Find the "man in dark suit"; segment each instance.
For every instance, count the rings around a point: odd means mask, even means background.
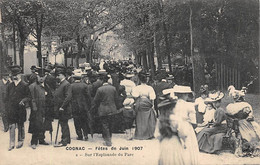
[[[66,79],[71,85],[74,81],[74,79],[72,75],[73,75],[73,70],[75,69],[71,66],[69,66],[68,68],[67,66],[66,73]]]
[[[102,86],[98,88],[94,99],[94,107],[96,107],[98,111],[98,114],[101,119],[102,125],[102,134],[105,142],[104,145],[109,146],[113,145],[112,144],[111,140],[112,136],[112,124],[114,115],[117,113],[117,109],[118,105],[117,106],[118,100],[118,95],[115,87],[109,84],[108,83],[108,79],[109,79],[105,72],[101,74],[104,74],[100,77],[103,81],[104,82]]]
[[[166,74],[162,73],[159,73],[158,78],[159,82],[154,86],[155,94],[156,92],[155,108],[157,114],[157,118],[159,115],[159,111],[157,106],[160,102],[159,97],[160,99],[160,95],[161,97],[163,93],[162,92],[163,90],[171,88],[171,86],[168,82],[167,84],[166,78]]]
[[[94,97],[96,94],[97,89],[102,86],[103,82],[102,78],[101,78],[103,73],[105,73],[105,71],[100,71],[98,75],[98,77],[96,81],[94,82],[93,83],[91,96]]]
[[[53,100],[51,89],[45,82],[46,76],[45,71],[46,73],[45,69],[40,68],[36,70],[37,77],[37,81],[30,85],[29,87],[31,95],[31,111],[30,118],[29,133],[32,133],[31,146],[35,150],[38,143],[42,145],[47,145],[49,144],[45,142],[45,133],[46,129],[51,131],[52,133],[52,120],[48,114],[53,113],[49,111],[54,107],[50,108],[49,105],[50,107],[50,101]],[[47,126],[49,127],[44,127]]]
[[[78,135],[77,139],[79,140],[83,140],[83,134],[84,136],[84,140],[88,140],[88,134],[89,132],[88,129],[89,126],[91,130],[91,123],[90,125],[91,117],[90,112],[91,102],[91,98],[90,94],[88,90],[88,86],[86,83],[82,82],[81,81],[81,77],[82,76],[78,75],[73,76],[73,77],[75,81],[71,84],[72,96],[72,102],[71,100],[72,107],[72,111],[76,133]]]
[[[5,100],[7,107],[7,114],[10,131],[10,143],[9,150],[10,152],[13,148],[14,150],[15,140],[15,131],[16,125],[18,128],[18,144],[16,148],[20,148],[23,146],[24,136],[25,138],[24,127],[24,123],[26,120],[26,109],[25,105],[30,99],[30,93],[29,89],[28,84],[21,80],[21,67],[17,65],[15,65],[10,67],[10,69],[12,77],[12,81],[7,87],[7,92]]]
[[[37,76],[35,72],[37,67],[34,65],[32,65],[30,69],[31,69],[31,74],[25,76],[25,79],[27,80],[25,80],[29,85],[35,82],[36,82],[37,78]]]
[[[2,80],[0,80],[0,110],[1,114],[4,127],[4,132],[7,132],[9,127],[7,119],[6,104],[4,101],[4,100],[6,96],[6,90],[7,86],[10,82],[9,74],[7,73],[6,72],[3,76]]]
[[[59,122],[61,126],[62,135],[61,139],[62,139],[60,143],[59,142],[59,146],[65,146],[68,144],[70,144],[70,132],[69,128],[68,121],[71,117],[71,108],[70,104],[72,95],[71,92],[71,86],[69,82],[67,81],[65,76],[66,74],[65,68],[57,68],[56,72],[57,76],[57,77],[60,81],[60,82],[54,93],[54,110],[55,112],[59,112]]]

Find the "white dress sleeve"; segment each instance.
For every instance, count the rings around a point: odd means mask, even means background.
[[[132,96],[136,98],[139,97],[139,92],[138,88],[139,90],[138,86],[137,86],[133,88],[132,91]]]
[[[149,87],[149,96],[150,100],[155,100],[156,97],[154,89],[150,86]]]

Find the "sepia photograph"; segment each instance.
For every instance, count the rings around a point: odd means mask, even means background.
[[[167,165],[260,165],[260,73],[259,0],[0,0],[0,165]]]

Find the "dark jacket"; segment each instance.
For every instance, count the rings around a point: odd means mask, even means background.
[[[45,83],[44,86],[41,86],[37,81],[29,86],[31,96],[31,100],[30,104],[31,108],[31,112],[29,120],[30,120],[29,133],[33,133],[39,131],[44,131],[45,129],[43,124],[44,124],[43,118],[44,119],[50,121],[52,120],[52,116],[53,102],[52,104],[53,99],[51,90],[49,86]]]
[[[22,123],[26,121],[26,107],[18,104],[22,101],[25,103],[27,103],[30,99],[30,93],[29,88],[27,83],[21,80],[17,86],[15,86],[14,82],[11,82],[7,87],[7,91],[5,100],[7,107],[6,106],[7,110],[8,123],[11,124],[18,123]]]
[[[73,116],[79,116],[80,114],[84,114],[88,111],[90,110],[91,106],[91,99],[90,94],[88,90],[88,85],[86,83],[80,82],[75,82],[71,84],[72,96],[71,104],[72,106],[72,112]]]
[[[104,86],[99,87],[96,93],[94,100],[94,106],[97,107],[98,111],[98,115],[101,116],[105,116],[112,115],[117,113],[117,107],[119,107],[118,102],[118,95],[115,87],[106,83],[106,84],[102,85]]]
[[[102,86],[103,83],[102,80],[99,79],[93,83],[91,96],[94,97],[95,97],[96,93],[98,88]]]
[[[56,114],[59,113],[59,119],[70,119],[71,117],[71,106],[70,104],[72,96],[71,90],[71,86],[69,82],[67,80],[63,80],[57,88],[54,93],[54,110]],[[63,108],[64,110],[65,111],[59,112],[59,110],[60,108]]]
[[[0,81],[0,113],[5,113],[6,111],[6,106],[4,101],[6,97],[6,92],[8,83],[4,84],[4,83],[1,79]]]
[[[163,90],[171,88],[171,85],[169,83],[161,81],[162,82],[157,83],[154,88],[155,92],[157,96],[157,98],[160,98],[158,97],[162,95],[162,92]]]
[[[71,76],[70,76],[65,79],[71,84],[76,80]]]
[[[25,80],[28,84],[29,82],[29,85],[35,82],[36,82],[37,78],[37,74],[36,73],[32,73],[25,76]]]

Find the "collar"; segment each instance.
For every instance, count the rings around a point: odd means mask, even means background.
[[[6,85],[8,81],[7,81],[4,79],[2,79],[3,83]]]
[[[104,85],[108,85],[110,84],[106,82],[104,83],[102,84]]]
[[[70,76],[69,75],[67,79],[70,79],[72,77]]]
[[[60,82],[61,83],[67,78],[63,78]]]
[[[21,81],[21,79],[17,79],[19,80],[13,80],[13,81],[16,87]]]
[[[39,83],[40,86],[45,87],[44,83]]]
[[[166,79],[162,79],[161,82],[167,82]]]

